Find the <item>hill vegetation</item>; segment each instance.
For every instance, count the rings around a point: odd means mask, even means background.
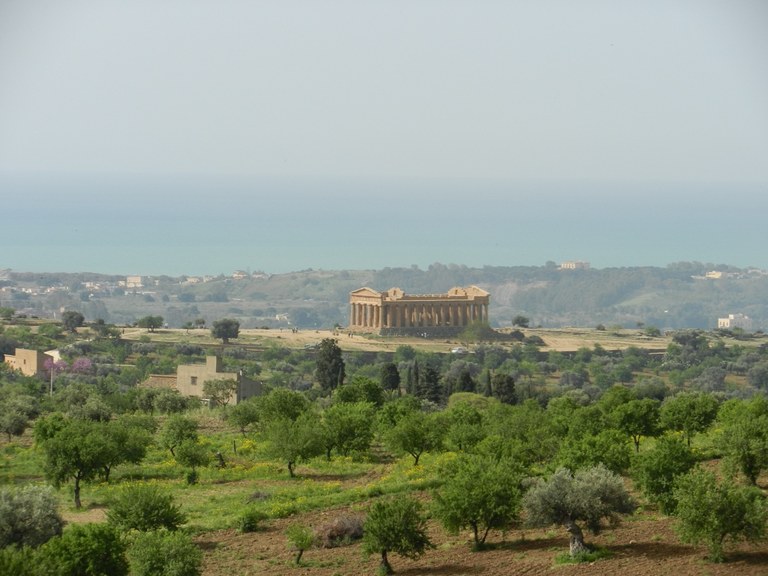
[[[338,271],[308,270],[285,274],[254,273],[206,278],[143,277],[141,287],[125,287],[125,277],[90,274],[54,274],[6,272],[0,282],[0,305],[43,317],[51,317],[63,308],[80,312],[90,321],[100,318],[113,324],[132,324],[145,317],[161,317],[172,328],[228,317],[238,320],[243,328],[268,327],[330,328],[348,323],[348,293],[364,285],[380,290],[398,286],[409,293],[442,293],[455,286],[477,285],[491,293],[490,319],[495,327],[511,327],[516,316],[528,317],[532,326],[553,327],[576,326],[653,326],[662,330],[692,328],[707,329],[717,328],[717,318],[738,313],[750,317],[753,331],[768,326],[768,272],[704,263],[676,263],[663,268],[651,267],[563,270],[551,262],[541,267],[470,267],[435,263],[424,270],[417,267]]]

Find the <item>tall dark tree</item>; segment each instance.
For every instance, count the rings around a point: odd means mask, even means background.
[[[213,337],[221,339],[223,344],[228,344],[230,339],[236,339],[239,335],[240,324],[237,320],[231,319],[222,319],[214,322],[211,331]]]
[[[380,372],[380,382],[383,390],[400,391],[400,386],[401,380],[397,365],[392,362],[388,362],[381,365]]]
[[[486,370],[483,377],[483,381],[482,394],[487,397],[491,397],[493,393],[492,380],[492,375],[491,370]]]
[[[325,338],[320,343],[317,354],[315,375],[318,382],[324,390],[332,390],[344,383],[345,373],[345,364],[342,356],[342,352],[335,338]]]
[[[416,390],[418,396],[423,399],[436,403],[440,403],[443,399],[443,394],[440,383],[440,373],[434,365],[428,363],[425,366],[419,380]]]
[[[503,403],[508,404],[515,404],[517,400],[514,377],[508,374],[501,373],[497,373],[492,376],[491,383],[491,387],[493,396]]]

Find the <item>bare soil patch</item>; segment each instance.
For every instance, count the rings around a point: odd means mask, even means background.
[[[394,352],[399,346],[406,345],[425,351],[448,353],[457,346],[466,346],[471,350],[473,345],[458,338],[428,339],[413,337],[383,337],[371,334],[352,333],[344,330],[335,331],[327,330],[245,329],[240,331],[240,338],[231,341],[230,346],[281,346],[294,349],[311,349],[325,338],[335,338],[343,351]],[[663,351],[671,339],[667,337],[648,337],[638,330],[603,331],[585,328],[563,328],[559,329],[522,329],[526,336],[538,336],[545,342],[544,351],[551,350],[564,352],[575,351],[582,347],[593,348],[597,344],[608,350],[624,349],[632,346],[645,349]],[[190,330],[172,329],[159,330],[153,333],[137,328],[126,328],[122,338],[134,340],[146,335],[153,341],[186,342],[204,345],[218,345],[220,341],[213,339],[207,329]],[[497,344],[504,346],[513,346],[515,341],[499,340]]]
[[[569,565],[555,565],[555,557],[568,549],[568,537],[564,530],[513,530],[504,534],[497,532],[489,536],[490,549],[480,552],[471,551],[469,534],[449,535],[435,522],[430,522],[430,535],[436,547],[417,560],[409,560],[391,554],[390,559],[397,574],[444,576],[473,575],[551,575],[637,576],[660,575],[691,576],[705,574],[713,576],[754,576],[768,573],[768,545],[757,547],[742,545],[729,550],[729,562],[722,564],[706,563],[704,549],[680,544],[673,530],[671,519],[648,514],[630,519],[616,528],[588,538],[588,542],[606,547],[613,557],[589,564]],[[299,575],[326,576],[375,574],[378,564],[377,557],[363,558],[359,543],[332,549],[314,548],[305,552],[301,566],[294,565],[294,553],[288,546],[285,531],[290,524],[298,523],[314,527],[323,525],[336,516],[353,513],[349,508],[336,508],[273,521],[262,532],[243,534],[230,530],[206,533],[196,539],[204,551],[204,575],[209,576],[256,575],[294,576]]]

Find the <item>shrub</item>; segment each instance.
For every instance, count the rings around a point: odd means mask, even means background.
[[[352,515],[342,515],[317,528],[315,532],[315,536],[320,546],[324,548],[331,548],[345,545],[353,541],[363,538],[363,522],[362,518]]]
[[[19,489],[0,489],[0,549],[11,545],[36,547],[44,543],[53,537],[62,534],[63,521],[57,510],[56,501],[49,488],[33,486],[29,486]]]
[[[0,548],[0,574],[18,576],[35,576],[35,569],[36,567],[34,550],[28,547],[18,548],[14,546],[10,546],[5,548]]]
[[[71,525],[60,537],[51,539],[38,550],[37,561],[39,573],[49,576],[128,576],[128,564],[125,557],[125,546],[116,530],[112,526],[104,524]]]
[[[188,535],[178,531],[174,532],[160,530],[141,533],[137,535],[128,551],[128,556],[132,576],[197,576],[201,575],[202,553]]]
[[[239,517],[238,524],[238,528],[241,532],[246,533],[255,532],[261,529],[261,523],[268,518],[268,515],[263,511],[255,509],[248,509]]]
[[[119,529],[126,531],[130,530],[147,531],[163,528],[174,530],[184,523],[186,519],[178,506],[174,504],[172,495],[162,493],[156,486],[136,485],[122,490],[114,500],[107,514],[109,522]]]

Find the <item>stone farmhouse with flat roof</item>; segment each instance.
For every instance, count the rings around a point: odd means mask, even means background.
[[[198,364],[178,365],[176,375],[151,375],[143,382],[138,385],[144,388],[155,388],[174,389],[184,396],[194,396],[199,398],[204,402],[209,403],[210,399],[206,397],[203,389],[205,382],[217,380],[232,380],[237,383],[237,387],[230,397],[227,404],[236,404],[253,396],[260,395],[263,391],[262,383],[246,378],[241,371],[235,372],[223,372],[221,358],[217,356],[207,356],[205,364]]]

